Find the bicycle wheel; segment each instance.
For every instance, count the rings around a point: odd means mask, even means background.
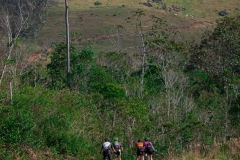
[[[145,156],[144,155],[143,160],[148,160],[149,158],[148,154],[147,156]]]

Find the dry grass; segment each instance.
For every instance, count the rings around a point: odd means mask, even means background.
[[[167,158],[162,159],[165,160],[239,160],[240,158],[240,136],[239,138],[235,138],[230,140],[225,143],[220,143],[214,142],[214,144],[212,147],[206,146],[204,147],[204,152],[207,152],[204,155],[202,150],[203,148],[198,148],[201,146],[197,144],[191,148],[192,151],[185,152],[183,153],[179,156],[171,156]],[[51,151],[47,150],[34,150],[30,147],[26,146],[22,148],[27,157],[31,160],[42,159],[58,159]],[[12,153],[13,157],[15,157],[14,159],[22,160],[27,158],[25,156],[25,158],[17,153]],[[77,158],[68,156],[69,157],[64,157],[64,159],[69,160],[74,160]],[[93,153],[93,157],[88,159],[96,159],[95,155],[97,154]]]
[[[190,151],[184,153],[180,156],[173,156],[169,157],[169,160],[239,160],[240,158],[240,137],[238,138],[234,138],[224,143],[220,143],[215,141],[214,142],[213,146],[202,146],[198,144],[196,144],[192,146],[190,146]]]

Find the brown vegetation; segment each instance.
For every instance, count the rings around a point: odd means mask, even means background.
[[[240,159],[240,137],[236,138],[233,138],[228,141],[224,142],[217,142],[215,138],[212,146],[208,145],[202,145],[198,143],[191,145],[188,146],[188,150],[186,150],[184,154],[181,155],[181,157],[171,156],[167,159],[172,160],[184,160],[188,159],[199,160],[220,160],[218,159],[222,157],[220,156],[236,157],[236,159]]]
[[[39,59],[47,59],[45,58],[44,57],[48,56],[46,55],[52,51],[52,48],[48,48],[42,51],[36,52],[28,58],[28,62],[32,62]]]

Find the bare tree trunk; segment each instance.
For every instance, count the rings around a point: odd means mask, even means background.
[[[141,82],[142,86],[144,84],[144,80],[145,68],[145,63],[146,53],[146,51],[147,53],[145,44],[144,39],[144,35],[142,33],[142,29],[141,31],[141,36],[142,50],[143,50],[142,55],[142,69]]]
[[[70,49],[69,34],[69,28],[68,13],[68,0],[65,0],[65,16],[66,32],[66,46],[67,44],[66,55],[67,59],[66,63],[67,67],[66,66],[67,72],[66,76],[67,84],[68,88],[72,88],[70,86],[70,76],[69,78],[70,74]]]
[[[10,98],[12,104],[13,94],[13,87],[12,82],[13,84],[13,78],[11,78],[9,83],[10,91]]]
[[[8,38],[8,47],[7,60],[9,60],[11,58],[12,50],[14,46],[13,42],[12,41],[12,32],[10,22],[9,16],[5,11],[3,17],[1,21],[1,26],[6,30]],[[5,63],[2,71],[0,81],[0,86],[1,84],[3,79],[7,68],[7,64]]]
[[[69,28],[68,13],[68,0],[65,0],[65,16],[66,30],[66,37],[67,51],[67,76],[70,72],[70,47],[68,46],[70,46],[69,42],[70,44],[69,39]]]
[[[1,74],[0,82],[0,86],[1,85],[3,78],[5,74],[6,66],[6,65],[5,63]]]

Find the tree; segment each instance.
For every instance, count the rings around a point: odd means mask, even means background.
[[[207,103],[206,113],[208,112],[212,118],[212,122],[214,125],[221,126],[216,130],[223,140],[226,140],[227,136],[231,135],[229,116],[235,114],[232,114],[232,110],[235,110],[237,107],[236,103],[239,92],[240,86],[239,84],[240,80],[240,42],[239,38],[240,34],[240,26],[239,15],[232,17],[226,17],[217,21],[217,25],[215,29],[211,32],[207,32],[204,38],[199,45],[194,46],[191,51],[192,53],[190,60],[189,67],[190,72],[194,73],[198,72],[200,77],[194,79],[196,84],[198,84],[197,90],[199,99],[205,97],[202,101],[202,105],[204,101],[211,99],[211,103]],[[208,95],[206,98],[203,94]],[[211,98],[212,95],[215,98]],[[202,81],[201,84],[198,82]],[[200,112],[203,113],[203,110]]]
[[[240,20],[239,22],[240,15],[235,17],[226,17],[217,21],[217,26],[213,32],[207,32],[206,36],[201,42],[201,44],[194,47],[193,49],[193,53],[191,56],[190,63],[193,69],[199,69],[209,74],[209,75],[217,84],[222,93],[226,93],[228,89],[229,85],[236,85],[240,77],[240,69],[239,71],[240,63],[240,41],[239,39],[240,33],[239,29],[240,25]]]
[[[41,24],[45,22],[45,18],[44,18],[47,1],[48,0],[16,0],[18,1],[12,0],[8,0],[10,1],[1,1],[0,15],[0,27],[3,28],[4,32],[4,36],[6,37],[6,48],[4,53],[3,64],[3,68],[1,69],[0,86],[6,73],[6,72],[10,73],[11,77],[9,81],[11,96],[12,94],[13,85],[14,74],[12,73],[16,73],[11,69],[12,64],[15,64],[16,58],[21,56],[17,55],[13,55],[13,51],[16,46],[17,45],[18,45],[21,40],[34,34],[41,25]],[[12,100],[12,95],[11,97]]]
[[[138,10],[133,12],[133,17],[136,17],[136,21],[135,28],[136,26],[137,35],[141,36],[140,37],[141,45],[141,47],[140,47],[142,51],[141,62],[141,71],[142,69],[140,84],[143,85],[144,83],[145,66],[146,64],[145,65],[147,51],[147,47],[145,43],[145,36],[148,34],[144,33],[143,28],[142,20],[142,16],[145,16],[145,14],[142,10],[138,9]]]
[[[51,61],[52,62],[47,65],[48,72],[50,76],[51,81],[51,85],[49,85],[53,88],[60,89],[68,87],[68,88],[71,87],[71,89],[76,90],[81,92],[84,91],[86,92],[89,88],[88,84],[88,80],[90,69],[92,65],[92,60],[93,52],[90,50],[85,50],[79,51],[72,45],[70,45],[71,54],[72,60],[71,58],[71,63],[73,64],[71,68],[71,72],[69,73],[66,72],[66,58],[67,60],[66,54],[67,46],[65,42],[61,42],[59,43],[53,43],[53,50],[50,55]],[[71,82],[67,80],[71,79]]]
[[[70,74],[70,48],[69,33],[69,29],[68,14],[68,0],[65,0],[65,17],[66,31],[66,39],[67,49],[66,53],[67,59],[67,75]],[[68,80],[69,82],[69,79]]]

